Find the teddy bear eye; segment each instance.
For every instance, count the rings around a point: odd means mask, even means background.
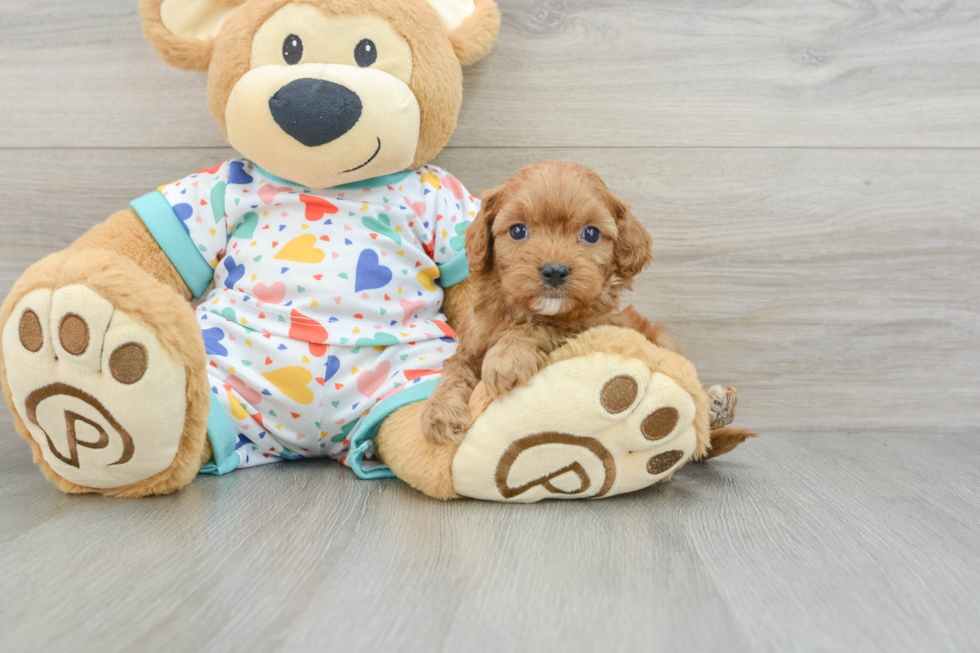
[[[595,244],[599,241],[601,237],[601,233],[597,227],[589,225],[585,228],[582,233],[582,239],[586,242],[591,244]]]
[[[515,240],[522,240],[527,237],[527,229],[526,225],[522,224],[516,224],[511,226],[509,232],[510,237]]]
[[[371,66],[377,59],[377,48],[375,44],[372,40],[365,38],[359,42],[355,48],[354,53],[355,60],[358,66],[363,68]]]
[[[282,54],[285,62],[290,65],[295,65],[302,59],[303,51],[303,43],[299,36],[295,34],[290,34],[283,42]]]

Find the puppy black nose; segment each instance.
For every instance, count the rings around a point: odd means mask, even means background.
[[[547,284],[553,287],[558,287],[565,283],[571,272],[571,268],[567,264],[551,263],[545,263],[539,270],[540,275]]]
[[[304,145],[312,147],[328,143],[347,133],[358,122],[363,108],[359,96],[353,91],[342,85],[322,79],[303,78],[292,81],[281,88],[269,99],[269,107],[275,121],[285,132]]]

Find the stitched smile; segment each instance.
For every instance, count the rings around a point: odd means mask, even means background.
[[[379,136],[377,139],[377,148],[376,150],[369,159],[360,165],[355,167],[348,170],[343,171],[343,173],[347,173],[355,171],[364,167],[373,161],[380,151],[381,147],[381,141]]]

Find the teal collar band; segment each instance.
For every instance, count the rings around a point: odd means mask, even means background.
[[[401,181],[413,171],[402,171],[394,173],[337,186],[325,190],[339,190],[343,191],[377,187],[382,186],[393,186]],[[306,187],[306,185],[297,183],[272,174],[252,162],[253,167],[265,177],[273,182],[298,187]]]

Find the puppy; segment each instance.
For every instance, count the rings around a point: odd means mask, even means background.
[[[482,378],[491,400],[517,386],[525,383],[546,364],[548,355],[576,335],[598,325],[616,325],[637,329],[656,345],[680,352],[664,326],[651,324],[630,307],[620,312],[619,296],[631,287],[633,278],[652,262],[652,239],[625,204],[614,195],[595,172],[574,163],[541,162],[526,166],[499,186],[482,194],[482,208],[465,235],[473,304],[458,321],[459,349],[446,363],[444,373],[422,416],[424,435],[433,442],[445,443],[457,440],[469,425],[469,400],[473,389]]]

